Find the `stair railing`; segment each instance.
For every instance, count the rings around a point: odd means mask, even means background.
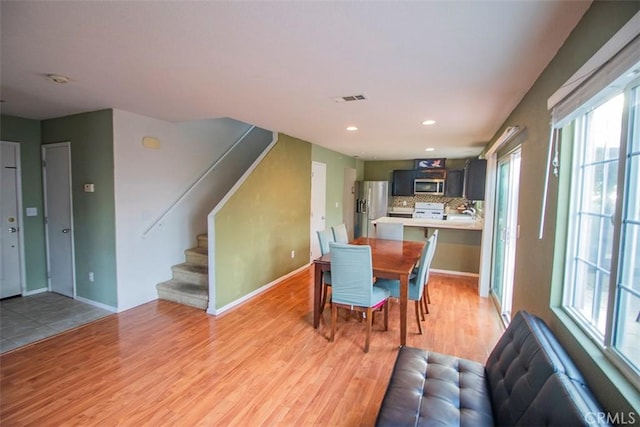
[[[206,170],[174,201],[147,227],[142,234],[142,238],[144,238],[156,227],[160,226],[165,217],[184,199],[191,193],[196,186],[206,178],[208,174],[212,172],[235,147],[244,140],[244,138],[256,127],[252,125],[249,129],[245,132]]]

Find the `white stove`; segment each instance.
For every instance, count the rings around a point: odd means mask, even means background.
[[[414,211],[413,218],[432,219],[437,219],[442,220],[444,216],[444,203],[424,202],[416,202]]]

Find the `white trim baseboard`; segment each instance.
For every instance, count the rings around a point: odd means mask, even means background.
[[[35,290],[25,291],[22,293],[23,298],[24,296],[28,296],[35,295],[41,293],[47,292],[50,290],[46,287],[42,288],[36,289]]]
[[[76,300],[96,307],[115,313],[118,311],[117,308],[101,303],[82,297],[78,296],[75,297]]]
[[[433,273],[447,275],[455,276],[472,277],[479,278],[479,273],[464,272],[448,270],[436,269],[430,269],[430,272]]]
[[[222,307],[207,312],[210,314],[215,315],[219,315],[236,307],[248,301],[258,295],[281,283],[286,279],[302,271],[310,266],[310,263],[308,263],[290,272],[283,276],[282,276],[244,296]]]

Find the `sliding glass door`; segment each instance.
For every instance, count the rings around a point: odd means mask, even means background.
[[[511,320],[511,312],[515,258],[515,246],[518,233],[517,216],[521,154],[520,147],[501,158],[498,162],[496,197],[491,274],[491,293],[506,324]]]

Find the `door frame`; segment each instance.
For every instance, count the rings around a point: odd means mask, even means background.
[[[45,247],[47,267],[47,285],[48,291],[52,292],[51,281],[50,244],[48,217],[47,183],[46,164],[46,149],[53,148],[66,147],[69,165],[69,196],[71,235],[71,264],[72,286],[72,298],[76,299],[77,294],[76,283],[75,248],[75,224],[73,214],[73,186],[72,173],[71,152],[70,141],[56,143],[41,145],[42,167],[43,191],[43,197],[45,225]]]
[[[506,209],[506,223],[503,265],[503,269],[499,273],[502,277],[502,288],[500,299],[490,290],[490,295],[498,310],[503,322],[507,327],[511,319],[506,314],[512,315],[513,293],[515,282],[515,257],[519,232],[518,215],[520,188],[520,182],[522,162],[522,145],[518,145],[498,158],[497,165],[497,178],[499,177],[500,165],[509,164]],[[492,284],[495,277],[494,265],[496,248],[495,240],[501,237],[493,229],[494,240],[492,246],[490,276],[490,287]],[[497,224],[496,217],[499,213],[497,209],[499,179],[497,179],[495,192],[496,196],[493,226]],[[516,154],[518,159],[517,172],[513,167]],[[509,303],[509,310],[505,313],[505,300]]]
[[[327,164],[320,162],[312,161],[311,170],[311,177],[310,216],[310,232],[309,259],[311,263],[314,258],[314,247],[318,248],[317,256],[320,256],[319,244],[316,231],[322,231],[314,229],[314,220],[313,215],[318,213],[313,213],[316,199],[322,196],[323,200],[324,212],[322,212],[322,222],[323,220],[326,228],[326,193],[327,181],[326,177],[327,169]],[[320,189],[313,184],[317,182],[314,177],[314,171],[318,168],[322,169],[324,173],[324,179],[322,182],[321,194],[318,194]]]
[[[19,231],[18,240],[20,247],[19,252],[20,287],[22,296],[26,296],[26,271],[25,258],[24,231],[23,201],[22,198],[22,185],[21,150],[21,146],[19,142],[1,140],[0,143],[12,145],[15,147],[16,179],[17,216]]]

